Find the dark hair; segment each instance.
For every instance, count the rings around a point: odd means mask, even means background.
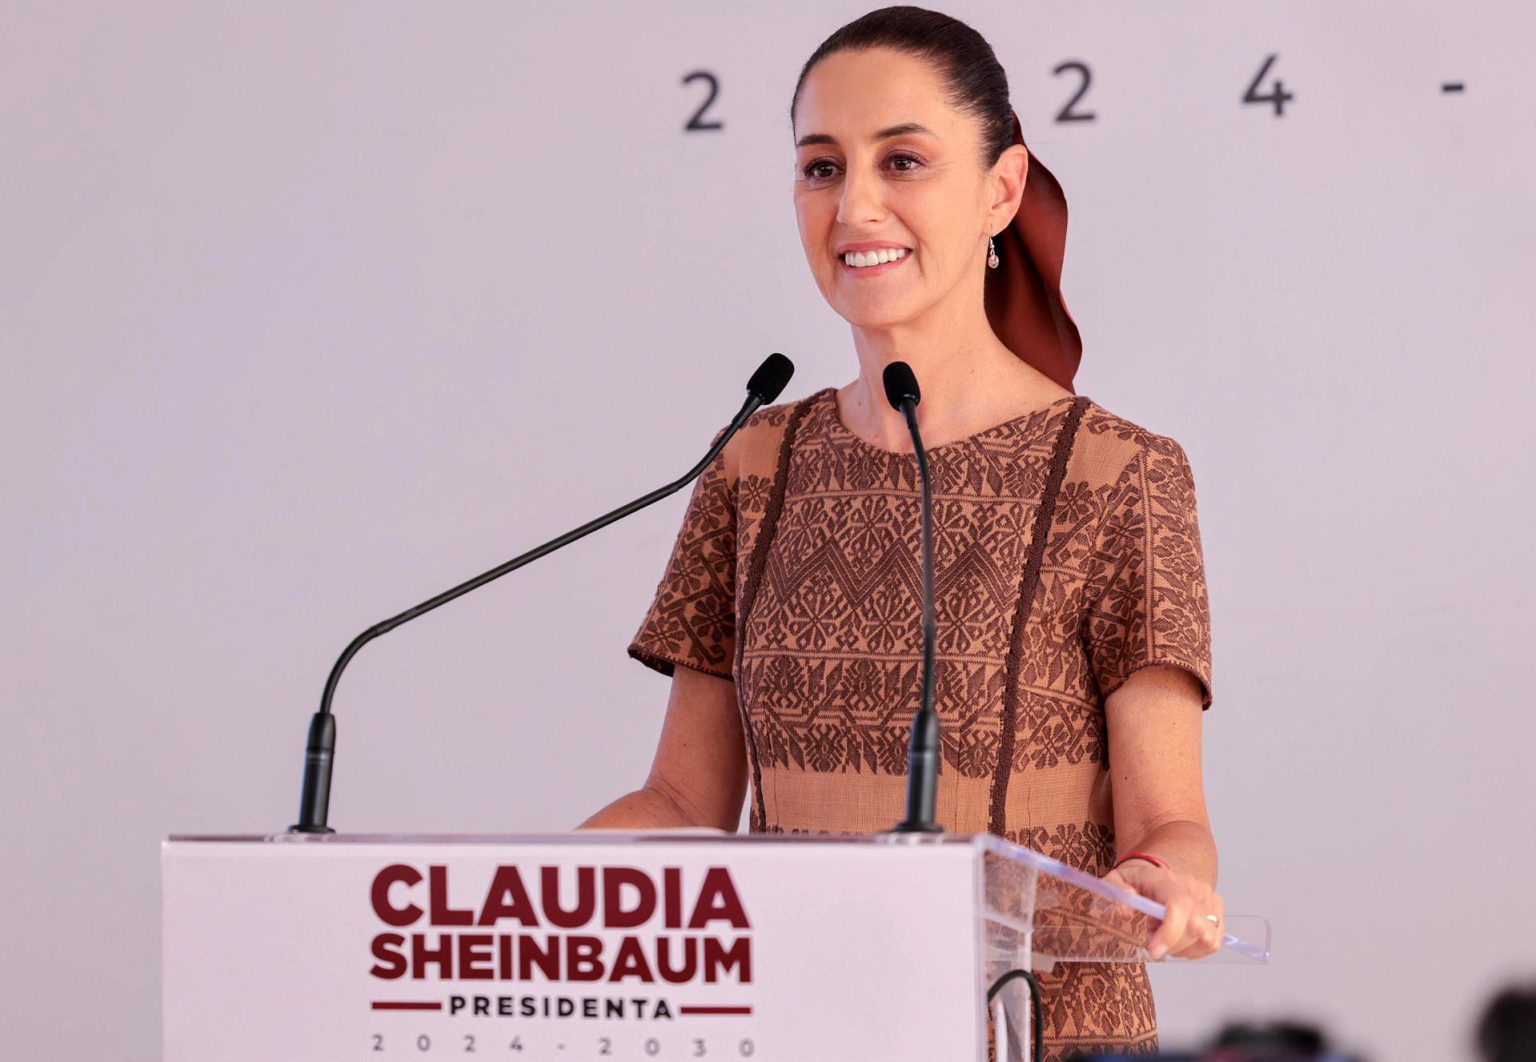
[[[994,165],[1004,150],[1013,144],[1012,112],[1006,75],[989,43],[969,25],[942,13],[904,4],[875,10],[841,27],[825,40],[808,59],[795,86],[790,111],[791,129],[804,80],[819,61],[836,52],[884,47],[907,53],[931,64],[946,85],[949,105],[980,122],[982,163],[986,169]]]

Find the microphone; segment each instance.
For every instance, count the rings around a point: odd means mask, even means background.
[[[898,361],[887,365],[883,373],[883,383],[887,398],[892,407],[903,414],[911,437],[918,464],[921,505],[921,557],[923,662],[920,705],[913,718],[909,748],[909,763],[906,818],[894,828],[896,832],[937,833],[943,830],[935,821],[937,780],[941,765],[940,721],[934,707],[934,662],[936,633],[934,613],[932,519],[931,492],[927,456],[917,424],[916,409],[921,399],[918,384],[912,369],[904,362]]]
[[[758,407],[774,402],[795,371],[792,361],[780,353],[771,353],[753,374],[747,383],[748,398],[702,459],[682,477],[459,585],[363,632],[346,647],[327,678],[319,710],[312,717],[308,733],[299,820],[288,833],[335,833],[327,823],[337,723],[330,707],[342,670],[363,645],[401,625],[672,494],[698,477]]]

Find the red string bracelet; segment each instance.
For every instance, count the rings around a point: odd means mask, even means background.
[[[1116,869],[1124,863],[1132,859],[1141,859],[1149,862],[1165,870],[1170,870],[1168,864],[1158,857],[1144,852],[1132,851],[1117,860],[1111,869]]]

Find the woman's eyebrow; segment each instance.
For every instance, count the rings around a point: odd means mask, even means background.
[[[905,122],[876,132],[870,138],[871,142],[911,134],[919,134],[937,138],[935,133],[920,124],[913,122]],[[811,133],[800,138],[796,143],[796,147],[822,144],[837,145],[838,141],[829,134]]]

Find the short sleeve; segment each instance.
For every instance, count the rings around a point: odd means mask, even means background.
[[[655,597],[628,651],[630,656],[668,676],[678,664],[721,677],[732,678],[735,643],[736,479],[728,468],[724,451],[706,469],[695,484],[685,515]]]
[[[1203,709],[1211,705],[1211,658],[1209,610],[1192,472],[1182,447],[1167,437],[1149,436],[1119,474],[1110,491],[1090,561],[1084,633],[1087,655],[1102,697],[1107,697],[1137,669],[1154,664],[1171,664],[1185,669],[1200,681]]]

